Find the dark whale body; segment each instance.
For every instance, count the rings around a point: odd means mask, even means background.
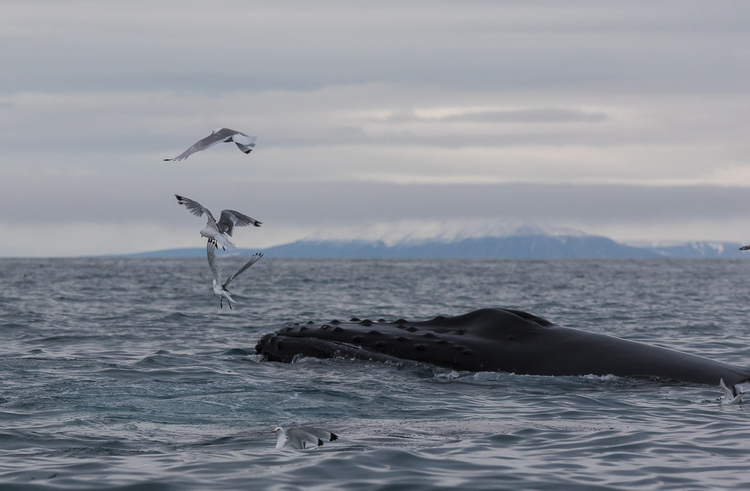
[[[557,376],[608,375],[639,377],[655,377],[702,384],[718,385],[721,378],[729,387],[750,380],[750,370],[672,350],[560,326],[522,311],[499,309],[483,309],[449,319],[442,316],[423,322],[409,322],[402,319],[392,322],[353,319],[348,322],[332,321],[328,323],[286,326],[275,333],[264,335],[255,348],[271,361],[291,362],[297,355],[323,358],[342,356],[379,361],[412,360],[460,370],[475,371],[500,371],[520,374]]]

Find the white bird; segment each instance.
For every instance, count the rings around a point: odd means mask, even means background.
[[[720,399],[722,404],[738,404],[743,402],[744,393],[741,389],[741,386],[738,384],[733,387],[734,391],[726,386],[722,377],[719,384],[721,388],[724,396]]]
[[[207,241],[207,255],[209,266],[212,271],[214,277],[213,284],[213,291],[220,299],[220,307],[223,308],[223,299],[227,298],[230,309],[232,308],[231,303],[236,303],[230,295],[227,289],[232,280],[251,266],[263,257],[263,253],[257,253],[252,256],[251,259],[225,281],[223,281],[222,272],[217,262],[215,253],[216,247],[214,243]]]
[[[262,223],[248,216],[233,210],[223,210],[217,223],[210,211],[195,201],[175,194],[179,204],[184,205],[193,214],[200,217],[205,213],[208,218],[206,226],[200,231],[200,235],[206,238],[216,246],[221,245],[222,249],[231,251],[235,249],[235,245],[227,238],[232,235],[235,226],[242,226],[253,225],[259,228]]]
[[[277,427],[270,432],[279,434],[275,449],[281,449],[287,447],[299,449],[305,449],[311,447],[322,446],[324,441],[334,441],[338,439],[338,436],[326,430],[308,426],[301,426],[285,430],[283,427]]]
[[[177,157],[170,159],[164,159],[164,161],[179,161],[187,158],[194,153],[200,151],[207,149],[221,142],[234,142],[243,153],[249,154],[255,146],[256,137],[245,134],[238,131],[227,128],[215,128],[209,136],[200,140]]]

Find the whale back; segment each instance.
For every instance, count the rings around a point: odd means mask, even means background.
[[[501,371],[519,374],[564,376],[587,375],[608,375],[663,378],[698,383],[717,385],[722,377],[727,384],[733,385],[750,379],[750,370],[725,364],[694,355],[599,334],[563,327],[523,311],[502,309],[482,309],[455,317],[439,316],[427,321],[410,322],[401,318],[393,322],[354,319],[344,322],[336,320],[325,323],[292,324],[265,336],[257,343],[256,350],[272,361],[292,362],[296,356],[330,357],[341,356],[377,361],[412,360],[460,370],[479,371]]]

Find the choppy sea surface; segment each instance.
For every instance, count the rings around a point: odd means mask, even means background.
[[[460,489],[737,489],[750,486],[750,405],[720,405],[718,387],[603,376],[551,377],[462,372],[425,365],[390,365],[346,359],[303,359],[291,364],[267,362],[254,353],[257,339],[287,323],[358,318],[426,320],[437,315],[453,316],[489,306],[524,310],[559,324],[677,349],[734,364],[750,366],[750,260],[313,260],[263,259],[231,284],[236,307],[220,309],[205,259],[95,259],[1,259],[0,271],[0,489],[120,489],[124,490],[261,489],[379,490]],[[336,432],[341,439],[307,451],[276,450],[273,427],[309,424]],[[243,264],[242,258],[221,258],[223,269],[229,272]]]

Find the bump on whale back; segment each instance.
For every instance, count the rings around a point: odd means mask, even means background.
[[[555,326],[555,324],[544,319],[522,311],[486,308],[475,311],[462,315],[448,318],[440,316],[428,321],[412,323],[439,333],[468,334],[487,339],[506,339],[510,336],[522,338],[543,329]]]

